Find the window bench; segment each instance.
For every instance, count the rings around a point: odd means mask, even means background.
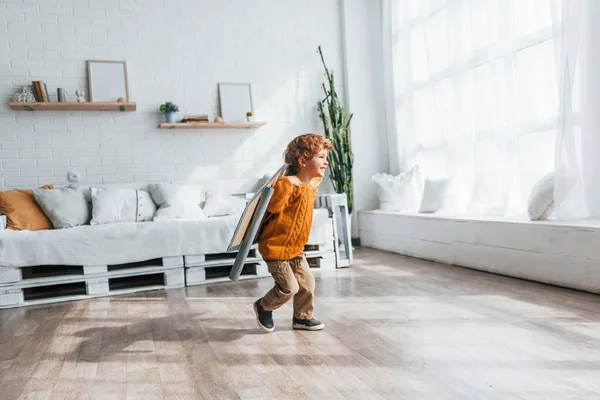
[[[359,215],[359,231],[361,243],[365,246],[423,259],[485,271],[600,294],[600,220],[568,221],[530,221],[523,219],[450,217],[425,214],[413,214],[383,211],[361,211]]]

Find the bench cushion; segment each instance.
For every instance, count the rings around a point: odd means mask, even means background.
[[[93,226],[87,225],[67,229],[38,231],[18,231],[6,230],[0,231],[0,266],[9,267],[23,267],[41,265],[110,265],[141,261],[163,257],[202,254],[212,254],[225,252],[239,219],[239,215],[208,218],[201,221],[175,220],[144,222],[133,222],[113,223]],[[327,209],[317,209],[313,221],[312,244],[319,244],[326,236],[323,232],[327,219]]]

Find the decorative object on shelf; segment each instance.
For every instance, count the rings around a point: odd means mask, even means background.
[[[201,114],[197,115],[185,115],[181,122],[185,122],[183,123],[189,122],[204,123],[208,123],[209,119],[208,114]]]
[[[254,122],[254,120],[255,120],[252,112],[247,112],[246,115],[246,121],[249,122]]]
[[[87,60],[88,76],[88,80],[91,102],[113,102],[120,97],[124,98],[126,102],[129,102],[127,66],[126,61],[111,61]]]
[[[160,112],[166,115],[166,121],[169,123],[175,123],[175,113],[179,111],[179,107],[175,104],[169,101],[159,107]]]
[[[221,114],[223,121],[227,123],[232,122],[247,122],[246,118],[247,112],[253,112],[253,108],[251,90],[251,85],[248,83],[218,83]]]
[[[75,93],[77,98],[77,102],[86,102],[85,96],[85,92],[80,90],[76,90]]]
[[[214,119],[214,123],[223,123],[223,119],[219,116],[215,116]]]
[[[354,157],[352,152],[349,134],[349,127],[353,114],[347,115],[345,109],[340,103],[335,87],[334,74],[326,66],[320,45],[318,50],[325,72],[327,82],[322,84],[322,88],[325,96],[323,100],[319,101],[317,105],[318,112],[324,128],[325,137],[331,141],[333,146],[333,151],[328,155],[329,167],[329,176],[332,182],[335,192],[340,194],[345,193],[347,197],[347,202],[348,214],[351,216],[353,209],[353,181],[352,172]]]
[[[123,98],[123,97],[119,97],[117,100],[118,103],[123,103],[127,101]]]
[[[40,80],[34,80],[36,81],[32,81],[32,85],[34,96],[37,102],[48,102],[50,101],[46,83],[44,81]]]
[[[35,96],[31,87],[32,86],[23,86],[21,92],[15,94],[13,97],[14,102],[20,102],[18,103],[27,102],[34,102],[36,101]]]
[[[58,102],[66,102],[66,93],[64,88],[57,88],[57,96]]]

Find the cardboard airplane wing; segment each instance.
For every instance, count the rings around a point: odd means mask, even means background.
[[[267,207],[274,190],[273,187],[277,181],[287,173],[288,166],[284,164],[257,192],[253,198],[248,202],[239,221],[229,245],[227,251],[237,251],[237,255],[229,276],[230,280],[237,281],[239,278],[249,251],[252,246],[257,243],[259,231],[263,223]]]

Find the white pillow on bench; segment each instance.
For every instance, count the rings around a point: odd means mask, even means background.
[[[246,206],[246,200],[240,197],[224,194],[219,194],[211,192],[206,192],[206,201],[203,210],[207,217],[211,217],[241,214]]]
[[[91,187],[92,209],[92,219],[89,225],[94,225],[118,222],[134,222],[151,221],[155,215],[156,207],[149,193],[143,190],[116,188],[101,188]]]
[[[444,205],[445,201],[448,180],[446,179],[435,180],[425,179],[423,195],[421,201],[419,212],[422,213],[434,213],[441,209]]]
[[[67,186],[62,188],[46,189],[34,188],[32,192],[37,203],[51,222],[55,229],[62,229],[69,228],[86,224],[90,222],[90,208],[80,188],[75,186]]]
[[[574,188],[576,181],[576,177],[564,167],[560,167],[556,170],[549,173],[540,179],[533,187],[530,193],[528,204],[528,215],[531,220],[547,220],[554,212],[556,208],[554,193],[557,179],[561,182],[562,190],[569,192]]]
[[[376,184],[377,194],[380,203],[379,209],[388,211],[417,212],[419,208],[421,193],[419,185],[419,166],[417,165],[395,176],[382,173],[375,174],[371,180]]]
[[[179,219],[192,220],[203,220],[207,218],[200,205],[203,199],[202,189],[200,185],[190,184],[181,184],[159,183],[149,185],[149,190],[154,201],[159,208],[154,217],[154,221],[161,220]]]

